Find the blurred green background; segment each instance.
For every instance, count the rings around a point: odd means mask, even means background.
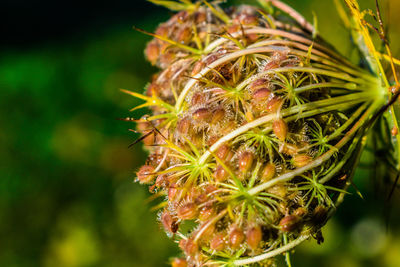
[[[132,30],[133,25],[151,31],[169,16],[169,12],[140,0],[104,2],[2,0],[0,4],[0,29],[2,40],[0,44],[0,266],[59,266],[63,267],[96,266],[167,266],[169,258],[178,253],[175,245],[165,236],[156,219],[158,214],[149,210],[152,204],[146,201],[149,195],[147,188],[133,182],[134,173],[147,157],[139,144],[129,150],[128,145],[138,136],[127,131],[134,125],[115,119],[130,116],[139,118],[144,110],[132,114],[127,110],[138,104],[137,100],[121,93],[118,89],[123,88],[141,92],[155,70],[144,60],[143,51],[146,43],[150,38]],[[319,246],[313,241],[300,245],[293,257],[294,266],[400,266],[400,191],[388,202],[377,193],[377,186],[371,177],[370,154],[364,154],[364,163],[357,173],[355,180],[366,200],[360,199],[355,192],[347,197],[335,216],[324,229],[325,243]],[[332,0],[286,0],[312,21],[312,10],[318,15],[319,32],[349,58],[354,52],[349,35],[341,24]],[[382,3],[395,55],[400,56],[399,0]],[[373,8],[373,2],[362,0],[363,5]],[[251,3],[245,0],[234,2]]]

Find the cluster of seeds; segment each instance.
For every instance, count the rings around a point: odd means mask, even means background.
[[[161,70],[147,87],[146,95],[127,92],[146,101],[137,108],[150,107],[153,113],[139,120],[137,130],[143,134],[143,140],[150,153],[145,165],[138,170],[137,178],[140,183],[149,184],[151,192],[166,196],[159,214],[159,219],[166,232],[178,243],[183,252],[183,257],[174,259],[171,266],[232,266],[256,263],[267,267],[273,262],[270,258],[289,250],[304,240],[313,237],[319,242],[323,241],[320,230],[342,198],[349,183],[365,129],[363,125],[378,107],[376,98],[377,78],[350,63],[309,31],[311,26],[294,17],[286,16],[276,8],[264,9],[244,5],[223,10],[218,5],[193,3],[158,27],[145,51],[147,59]],[[294,11],[281,3],[280,7],[292,15]]]

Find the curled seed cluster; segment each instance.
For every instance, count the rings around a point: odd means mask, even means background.
[[[322,242],[320,230],[341,200],[349,183],[365,129],[365,122],[377,108],[376,90],[380,80],[346,60],[295,20],[274,9],[270,12],[256,7],[244,5],[223,10],[216,4],[201,5],[197,3],[178,13],[157,28],[154,39],[146,46],[145,55],[150,62],[160,68],[147,88],[146,95],[131,94],[146,101],[141,107],[150,107],[152,112],[139,121],[137,128],[144,136],[143,140],[150,153],[145,165],[138,170],[137,178],[140,183],[149,184],[151,192],[166,196],[159,219],[164,229],[180,246],[184,257],[173,260],[172,266],[230,266],[257,263],[267,266],[273,262],[270,258],[289,250],[310,236]]]

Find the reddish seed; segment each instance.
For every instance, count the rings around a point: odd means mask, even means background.
[[[195,255],[198,251],[198,245],[192,238],[188,238],[190,239],[187,239],[184,250],[187,255],[191,255],[191,256]]]
[[[175,258],[172,263],[171,266],[174,267],[187,267],[187,263],[185,259],[179,258]]]
[[[254,92],[252,98],[253,96],[254,101],[259,102],[265,101],[266,100],[270,97],[271,93],[271,91],[267,88],[261,88]]]
[[[281,142],[284,142],[286,138],[288,130],[288,129],[287,125],[283,119],[278,119],[273,122],[273,127],[272,125],[273,131],[274,133]]]
[[[227,157],[230,152],[230,147],[228,145],[224,144],[225,145],[222,145],[218,148],[216,152],[216,156],[221,160],[224,161]]]
[[[199,73],[200,73],[201,70],[205,67],[205,63],[202,61],[197,61],[194,65],[192,70],[191,75],[194,76]]]
[[[192,29],[188,27],[184,27],[186,28],[182,28],[178,33],[178,42],[185,44],[186,43],[190,42],[192,34]]]
[[[178,229],[179,228],[179,224],[177,222],[171,215],[168,211],[164,211],[161,216],[161,222],[165,230],[171,233],[175,233]]]
[[[250,84],[250,88],[252,91],[256,91],[257,89],[266,88],[266,85],[268,85],[268,81],[265,79],[258,79],[256,80]]]
[[[222,165],[218,165],[214,173],[214,178],[215,176],[216,181],[221,182],[223,182],[228,179],[229,175],[228,171],[226,170],[225,169]]]
[[[197,110],[192,114],[193,119],[197,121],[209,121],[211,117],[212,114],[210,112],[207,108],[201,108]]]
[[[241,28],[239,24],[234,24],[232,25],[227,28],[227,32],[231,34],[240,31]]]
[[[267,106],[266,107],[266,111],[270,113],[275,113],[282,107],[283,101],[283,100],[278,97],[273,97],[272,99],[268,100]]]
[[[136,174],[139,181],[144,184],[152,182],[152,181],[155,177],[154,173],[153,175],[155,169],[153,166],[149,165],[143,165]]]
[[[215,210],[214,209],[212,206],[206,206],[202,208],[201,209],[199,213],[199,220],[201,221],[205,221],[211,218],[211,217],[214,213]]]
[[[258,248],[260,243],[262,239],[262,234],[261,227],[257,225],[258,226],[254,226],[247,230],[246,237],[246,241],[250,248],[254,250]]]
[[[168,197],[169,201],[173,201],[172,202],[177,198],[178,194],[178,189],[177,189],[175,184],[171,184],[171,186],[168,190]]]
[[[225,116],[225,110],[221,108],[217,109],[213,112],[211,123],[212,124],[217,124],[217,123],[222,121]]]
[[[262,178],[263,182],[269,181],[270,180],[275,176],[276,170],[275,164],[271,163],[268,163],[264,168],[262,174]]]
[[[267,70],[275,69],[280,67],[280,64],[276,61],[275,60],[268,62],[264,67],[264,71],[269,71]]]
[[[154,65],[156,64],[160,54],[160,49],[157,43],[155,42],[150,42],[147,46],[145,51],[145,55],[152,65]]]
[[[247,14],[241,14],[239,18],[240,23],[244,25],[249,26],[253,25],[254,26],[258,24],[258,18],[256,16]]]
[[[210,248],[214,250],[219,251],[223,250],[225,247],[225,242],[224,235],[221,233],[214,236],[210,243]]]
[[[196,218],[198,214],[197,204],[189,202],[179,207],[177,211],[177,215],[180,219],[185,220],[191,220]]]
[[[207,18],[207,16],[205,12],[197,12],[195,15],[196,24],[199,24],[205,22]]]
[[[191,100],[191,104],[194,105],[204,104],[206,100],[206,99],[203,93],[197,92],[195,93],[194,93]]]
[[[215,224],[207,225],[207,222],[200,227],[201,230],[204,227],[206,227],[202,233],[201,235],[201,239],[204,240],[210,240],[213,235],[214,237],[215,229]]]
[[[244,241],[245,237],[242,230],[238,228],[235,227],[230,233],[229,236],[229,242],[232,249],[236,249],[239,248],[239,247],[243,241]]]
[[[239,157],[239,169],[242,173],[246,173],[251,167],[253,162],[254,156],[255,155],[251,152],[247,151],[243,152],[242,152]]]
[[[295,215],[287,215],[280,220],[279,226],[282,232],[291,232],[295,230],[299,225],[300,221],[300,217],[299,217]]]
[[[178,121],[177,125],[177,129],[179,133],[184,134],[188,134],[188,133],[190,129],[191,123],[189,118],[186,117]]]
[[[169,28],[166,26],[162,25],[158,27],[155,33],[155,34],[159,36],[166,37],[168,36]]]
[[[313,159],[309,156],[305,154],[297,154],[299,155],[295,155],[292,160],[295,167],[300,168],[305,166],[311,162],[312,160]]]

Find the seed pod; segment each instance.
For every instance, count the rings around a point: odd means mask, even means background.
[[[214,125],[220,122],[224,119],[225,115],[225,110],[221,108],[216,109],[213,113],[211,123],[212,124]]]
[[[201,208],[199,214],[199,220],[202,221],[206,221],[210,219],[214,214],[215,213],[215,209],[210,205],[208,205]]]
[[[185,259],[179,258],[175,258],[171,264],[172,267],[187,267],[187,261]]]
[[[239,156],[239,169],[242,173],[246,173],[251,167],[253,162],[254,156],[255,155],[251,152],[249,151],[243,151]]]
[[[155,42],[151,42],[147,45],[146,49],[145,54],[147,58],[151,63],[153,65],[155,65],[157,62],[160,55],[160,49],[157,43]]]
[[[308,212],[306,208],[302,207],[300,207],[296,209],[293,214],[296,216],[300,217],[304,217],[307,213]]]
[[[276,96],[267,101],[266,111],[270,113],[275,113],[279,110],[280,110],[283,104],[283,100],[280,98]]]
[[[249,85],[249,87],[252,92],[256,92],[257,90],[265,88],[266,89],[267,89],[269,84],[268,80],[264,79],[258,79],[256,80]]]
[[[245,238],[243,231],[240,228],[234,227],[231,231],[229,235],[229,242],[232,249],[237,249],[241,245]]]
[[[138,179],[141,182],[139,183],[146,184],[152,182],[155,177],[154,172],[155,168],[153,166],[149,165],[143,165],[136,174]]]
[[[287,134],[288,130],[288,128],[286,122],[282,119],[278,119],[273,122],[273,127],[272,125],[273,131],[274,133],[281,142],[284,142],[286,139]]]
[[[214,173],[214,176],[217,182],[223,182],[228,179],[229,175],[228,171],[221,165],[218,165]]]
[[[297,229],[299,226],[301,220],[299,216],[293,215],[287,215],[280,220],[279,225],[281,231],[286,232],[291,232]]]
[[[185,220],[191,220],[196,218],[198,214],[197,204],[190,202],[185,204],[184,204],[177,209],[177,215],[180,219]]]
[[[208,122],[211,118],[212,115],[208,108],[201,108],[199,109],[198,109],[192,114],[192,118],[196,121],[201,121]]]
[[[167,232],[174,233],[178,230],[179,226],[180,225],[176,222],[178,221],[174,219],[168,211],[164,211],[161,216],[160,219],[162,224],[164,228]]]
[[[191,256],[196,255],[199,249],[197,242],[196,242],[191,238],[190,238],[186,240],[184,250],[186,254]]]
[[[271,95],[271,91],[267,88],[261,88],[254,92],[252,96],[253,100],[257,103],[261,102],[265,102]]]
[[[220,251],[224,249],[226,244],[225,243],[225,239],[223,234],[221,233],[217,234],[212,238],[212,239],[210,243],[210,248],[217,251]]]
[[[259,225],[255,225],[248,229],[246,235],[246,241],[249,246],[252,250],[254,250],[258,248],[260,243],[262,239],[262,233],[261,228]]]
[[[312,161],[312,157],[309,156],[305,154],[297,154],[299,155],[295,155],[292,160],[295,167],[299,168],[303,167],[307,165]]]
[[[225,144],[223,145],[221,145],[216,152],[216,156],[222,161],[229,160],[232,158],[233,154],[231,151],[229,146]]]
[[[328,211],[325,206],[321,205],[319,205],[314,209],[313,213],[312,218],[313,223],[317,226],[322,225],[326,222],[328,215]]]
[[[184,134],[188,134],[190,129],[191,123],[189,118],[186,117],[178,121],[177,125],[177,129],[179,133]]]
[[[262,176],[261,177],[263,182],[269,181],[270,180],[275,176],[276,170],[275,164],[271,163],[268,163],[264,168],[262,172]]]
[[[178,189],[175,184],[172,184],[168,189],[168,197],[169,201],[173,201],[172,202],[176,200],[178,195]]]

